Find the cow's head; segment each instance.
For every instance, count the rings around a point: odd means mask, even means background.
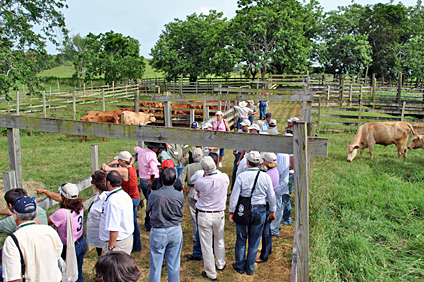
[[[156,119],[153,114],[152,112],[149,116],[149,123],[153,123],[157,120]]]
[[[357,153],[357,149],[359,148],[359,145],[351,145],[349,141],[348,143],[347,150],[348,158],[347,156],[347,161],[350,162],[355,158]]]
[[[415,135],[414,135],[408,147],[408,149],[415,149],[424,148],[424,140],[423,135],[419,135],[417,134]]]
[[[115,114],[111,117],[111,118],[110,122],[113,123],[120,123],[121,117]]]

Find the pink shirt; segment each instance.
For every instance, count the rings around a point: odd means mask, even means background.
[[[159,173],[158,162],[157,157],[155,152],[148,148],[142,148],[138,146],[137,145],[134,149],[134,150],[138,155],[138,163],[139,175],[140,179],[150,179],[150,175],[155,175],[155,179],[159,177]]]
[[[199,192],[198,199],[196,203],[196,209],[204,211],[224,211],[226,208],[227,194],[227,190],[229,186],[229,178],[227,174],[217,171],[214,173],[208,174],[204,177],[199,177],[195,182],[194,186],[195,190]]]
[[[61,208],[50,216],[50,219],[57,229],[57,231],[62,242],[65,246],[67,243],[67,214],[64,208]],[[72,227],[74,238],[74,242],[78,240],[83,234],[83,217],[84,213],[82,208],[79,213],[71,212]]]
[[[218,125],[218,121],[217,120],[213,121],[213,130],[222,131],[226,131],[226,128],[225,119],[222,119],[220,123]]]

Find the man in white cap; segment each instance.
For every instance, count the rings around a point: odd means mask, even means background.
[[[223,118],[223,114],[222,111],[217,111],[215,115],[216,117],[216,121],[215,119],[212,123],[213,130],[220,131],[231,131],[227,120]],[[222,161],[225,154],[225,148],[220,148],[219,151],[219,162],[218,166],[221,167],[222,167]]]
[[[246,154],[246,161],[248,166],[248,170],[238,175],[231,195],[229,208],[230,214],[229,220],[234,223],[233,216],[240,196],[247,197],[251,197],[251,209],[252,213],[249,225],[236,224],[237,239],[235,246],[235,263],[233,263],[233,268],[242,275],[245,271],[248,275],[253,275],[256,256],[261,238],[264,225],[266,220],[275,221],[276,200],[270,176],[259,170],[259,166],[262,160],[259,152],[252,151]],[[266,218],[266,197],[268,199],[270,214]],[[246,243],[248,237],[249,239],[248,248],[246,257]],[[257,176],[257,182],[254,181]],[[254,187],[254,193],[251,192]]]
[[[4,243],[2,253],[2,269],[4,281],[21,281],[24,276],[27,281],[49,281],[58,282],[62,280],[62,274],[59,268],[58,262],[62,252],[63,244],[57,232],[51,226],[39,224],[35,221],[36,211],[36,204],[34,199],[27,196],[22,196],[16,200],[12,208],[14,220],[16,221],[17,229],[11,236],[7,237]],[[16,241],[11,237],[15,237]],[[20,255],[21,250],[22,259]]]
[[[277,135],[280,133],[275,129],[277,128],[276,125],[276,121],[275,119],[271,119],[269,122],[269,128],[265,130],[261,131],[268,133],[270,135]]]
[[[240,130],[241,126],[240,123],[244,120],[248,120],[250,116],[253,112],[253,110],[247,107],[247,103],[245,101],[241,101],[238,106],[234,106],[234,108],[238,114],[239,116],[239,118],[237,124],[237,128],[239,128]]]
[[[288,124],[288,125],[285,129],[284,133],[283,133],[284,135],[288,133],[291,134],[293,134],[293,124],[295,121],[299,121],[299,118],[295,117],[293,117],[287,120]]]
[[[209,156],[201,159],[200,163],[204,172],[204,177],[201,177],[196,180],[194,187],[198,194],[198,200],[196,204],[198,212],[198,228],[201,247],[204,264],[204,270],[201,275],[212,280],[216,279],[217,271],[223,271],[226,265],[225,258],[224,228],[225,224],[225,211],[226,207],[227,191],[229,184],[229,179],[228,175],[217,171],[214,160]],[[216,263],[214,257],[214,253],[216,257]]]
[[[270,125],[269,124],[272,118],[272,113],[268,112],[265,116],[265,120],[260,130],[260,132],[261,132],[270,128]],[[277,127],[275,125],[274,130],[277,131]]]
[[[249,117],[249,121],[250,121],[252,125],[254,120],[254,115],[258,114],[257,113],[257,108],[254,104],[254,101],[252,100],[248,100],[248,104],[247,107],[251,109],[253,112]]]

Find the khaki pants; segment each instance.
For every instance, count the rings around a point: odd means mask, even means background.
[[[122,251],[130,255],[132,250],[133,244],[133,236],[131,233],[131,235],[126,238],[126,239],[121,240],[117,240],[115,244],[115,251]],[[111,251],[108,250],[109,242],[109,241],[106,241],[103,246],[103,255]]]

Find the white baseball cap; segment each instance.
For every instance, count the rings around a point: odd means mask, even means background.
[[[215,115],[223,115],[222,111],[217,111]]]
[[[258,131],[260,130],[260,128],[258,124],[254,124],[248,127],[249,131],[250,129],[254,129]]]
[[[260,153],[257,151],[252,151],[246,154],[246,156],[247,160],[251,162],[256,164],[260,164],[262,161],[262,159]]]
[[[277,160],[276,154],[271,152],[266,152],[266,153],[262,155],[262,158],[267,161],[267,162],[272,163],[276,162]]]
[[[120,159],[124,161],[130,162],[130,161],[132,157],[132,155],[127,151],[121,151],[118,155],[113,158],[116,160]]]
[[[244,120],[239,124],[242,126],[251,126],[251,122],[248,120]]]
[[[70,199],[74,199],[78,198],[79,190],[77,186],[75,184],[71,183],[65,183],[60,186],[59,189],[60,194],[64,196],[65,198]]]

